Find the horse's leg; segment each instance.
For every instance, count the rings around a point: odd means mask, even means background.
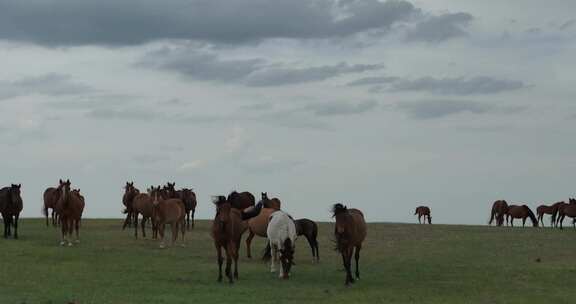
[[[223,264],[222,250],[221,246],[217,243],[215,241],[215,245],[217,252],[217,260],[219,268],[219,271],[218,282],[221,282],[222,280],[222,262]]]
[[[316,237],[314,237],[314,243],[316,254],[316,262],[317,264],[320,260],[319,253],[319,246],[318,241]]]
[[[311,235],[310,237],[308,234],[305,234],[305,236],[308,242],[311,249],[313,258],[313,263],[315,260],[315,247],[314,240]]]
[[[421,216],[422,215],[418,214],[418,219],[420,225],[421,223]]]
[[[131,223],[130,224],[131,213],[132,212],[128,211],[126,217],[126,218],[123,224],[122,229],[122,230],[126,230],[124,229],[128,226],[129,228]]]
[[[513,223],[514,218],[511,218],[510,221],[510,225],[512,228],[513,226],[514,228]],[[507,223],[508,221],[508,216],[507,218]]]
[[[18,213],[14,215],[14,239],[18,239],[18,225],[19,215]]]
[[[278,258],[278,250],[276,246],[274,245],[270,245],[271,249],[271,263],[270,272],[273,273],[276,271],[275,265],[276,261]]]
[[[227,243],[226,254],[226,266],[225,273],[229,280],[229,283],[232,284],[233,282],[233,278],[231,269],[232,263],[232,255],[231,257],[232,252],[233,242],[228,241]]]
[[[66,239],[66,225],[64,221],[62,221],[61,226],[61,240],[60,245],[63,246],[66,244],[65,237]]]
[[[10,237],[12,234],[11,230],[12,224],[12,215],[7,215],[4,220],[7,225],[7,231],[6,238]]]
[[[560,229],[563,229],[563,222],[565,215],[563,214],[559,217]]]
[[[8,226],[7,215],[6,217],[3,213],[2,215],[4,227],[4,238],[7,238],[8,237],[7,233],[8,231],[7,224]]]
[[[524,228],[525,226],[526,218],[525,216],[522,220],[523,226]]]
[[[144,239],[146,239],[145,226],[146,220],[147,222],[147,217],[143,215],[142,222],[141,220],[141,225],[142,235]]]
[[[247,239],[246,240],[247,253],[247,257],[249,258],[253,257],[251,255],[251,245],[252,239],[253,239],[255,235],[252,231],[253,230],[249,229],[249,235]]]
[[[189,230],[190,230],[190,211],[187,211],[186,214],[186,229]]]
[[[164,235],[165,223],[164,225],[163,223],[158,225],[158,231],[160,239],[160,248],[164,248],[165,247],[164,242]]]
[[[238,262],[239,254],[240,242],[241,238],[238,238],[234,243],[234,247],[235,247],[233,252],[234,264],[234,277],[237,281],[238,279]]]
[[[170,224],[172,240],[171,238],[171,246],[174,247],[175,242],[177,238],[179,230],[178,223],[179,222],[174,222]]]
[[[138,236],[138,212],[135,212],[134,217],[134,226],[135,232],[134,230],[134,235],[137,240]]]
[[[360,279],[359,268],[359,263],[360,255],[361,245],[357,245],[359,246],[356,246],[355,253],[356,271],[356,279]]]
[[[195,209],[193,209],[192,212],[191,218],[192,224],[191,222],[192,228],[194,228],[195,220],[194,222],[195,214]]]
[[[79,218],[75,220],[76,239],[75,240],[76,243],[80,243],[79,233],[80,223],[81,219]]]

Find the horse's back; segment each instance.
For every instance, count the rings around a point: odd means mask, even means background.
[[[295,223],[288,214],[282,211],[278,210],[271,214],[267,229],[267,234],[270,241],[278,244],[283,242],[286,238],[290,238],[293,242],[295,240],[297,235],[296,230]]]
[[[153,206],[152,201],[152,199],[150,195],[146,193],[140,193],[134,198],[133,203],[133,209],[137,212],[142,214],[146,216],[151,216]]]
[[[273,213],[278,210],[276,210],[269,208],[262,208],[259,214],[256,216],[248,220],[248,227],[249,225],[251,231],[257,235],[265,237],[267,234],[267,228],[269,223],[269,219],[272,213]]]
[[[185,213],[185,209],[184,204],[181,199],[172,198],[174,199],[168,199],[161,202],[154,208],[157,208],[161,216],[165,222],[175,222],[179,221],[183,219]]]

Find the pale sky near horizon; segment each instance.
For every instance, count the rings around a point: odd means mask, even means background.
[[[528,0],[506,1],[439,0],[421,1],[333,0],[198,0],[0,1],[0,184],[23,183],[24,217],[39,217],[44,189],[67,177],[87,198],[86,217],[120,217],[123,183],[133,181],[141,189],[168,181],[196,189],[199,200],[197,218],[213,218],[211,195],[250,190],[257,198],[262,190],[282,200],[284,209],[297,218],[306,217],[323,221],[330,220],[329,205],[338,202],[363,210],[369,221],[417,222],[413,209],[422,203],[431,207],[434,223],[486,224],[492,202],[498,199],[529,204],[531,208],[576,196],[574,142],[576,119],[575,97],[576,1],[542,1]]]

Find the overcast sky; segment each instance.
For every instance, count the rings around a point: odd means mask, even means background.
[[[329,206],[338,201],[363,210],[369,221],[415,222],[414,207],[423,204],[430,206],[435,223],[485,224],[494,199],[523,202],[534,208],[541,203],[549,204],[576,195],[575,129],[576,125],[576,2],[569,0],[476,1],[472,0],[381,1],[329,0],[302,1],[286,0],[186,0],[0,1],[0,183],[23,183],[24,217],[39,217],[44,189],[57,183],[59,178],[67,178],[86,195],[85,217],[120,217],[123,183],[133,180],[140,189],[169,181],[195,189],[199,199],[198,218],[213,218],[214,209],[209,197],[236,189],[259,195],[262,190],[282,200],[283,208],[296,217],[329,220]]]

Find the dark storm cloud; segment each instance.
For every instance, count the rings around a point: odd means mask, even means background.
[[[473,19],[473,16],[467,13],[448,13],[437,16],[431,16],[426,20],[419,23],[413,28],[407,32],[406,39],[410,41],[422,41],[432,43],[442,42],[442,41],[467,35],[467,31],[465,29]]]
[[[416,119],[434,119],[441,118],[452,115],[464,113],[481,114],[491,113],[496,114],[513,114],[523,111],[528,107],[520,106],[498,106],[491,104],[487,104],[475,101],[455,100],[421,100],[419,101],[401,102],[396,105],[397,109],[404,112],[409,116]]]
[[[320,39],[345,37],[368,31],[387,31],[395,24],[409,19],[420,11],[407,1],[399,0],[383,2],[375,0],[353,1],[322,0],[308,1],[280,0],[273,1],[263,0],[166,0],[159,2],[155,0],[121,0],[80,1],[74,0],[35,1],[18,1],[0,0],[0,39],[27,42],[50,46],[102,45],[118,46],[139,44],[161,39],[186,39],[222,43],[242,43],[271,38]]]
[[[87,92],[92,89],[88,86],[73,81],[71,76],[61,74],[51,73],[48,74],[37,76],[21,78],[13,81],[0,81],[0,100],[7,99],[19,96],[30,95],[36,94],[53,96],[68,95],[73,95]]]

